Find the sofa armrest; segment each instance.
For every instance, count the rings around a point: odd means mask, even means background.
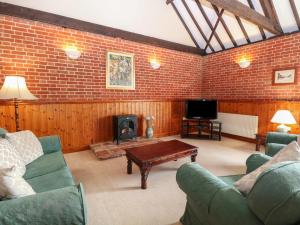
[[[76,186],[71,186],[46,192],[38,193],[37,194],[16,199],[0,201],[0,224],[36,224],[59,225],[73,224],[80,225],[86,225],[86,213],[83,194],[83,190],[81,185]]]
[[[45,137],[40,137],[39,140],[42,146],[44,153],[45,154],[54,153],[52,152],[62,151],[61,142],[59,136],[43,136]]]
[[[195,163],[186,163],[178,169],[176,176],[177,183],[182,191],[186,193],[188,197],[194,200],[198,208],[203,210],[208,211],[210,201],[219,190],[228,186],[222,180],[215,176],[205,169],[199,165]]]
[[[261,153],[257,153],[259,154],[253,154],[248,157],[246,161],[247,170],[246,173],[249,173],[255,170],[262,165],[271,159],[272,157],[266,155]]]
[[[266,140],[266,144],[269,143],[273,143],[284,144],[286,145],[292,142],[293,141],[297,141],[297,139],[298,135],[294,134],[283,133],[277,132],[269,132],[267,135]]]
[[[263,225],[249,209],[245,197],[233,187],[226,184],[220,179],[196,163],[187,163],[178,169],[176,177],[178,185],[187,195],[188,201],[192,201],[192,203],[193,211],[197,214],[206,215],[210,224],[227,225]]]

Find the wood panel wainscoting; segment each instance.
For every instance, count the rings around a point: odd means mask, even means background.
[[[144,135],[146,126],[143,118],[147,115],[154,115],[155,119],[154,123],[155,135],[157,137],[180,134],[181,120],[184,115],[184,100],[134,100],[130,101],[107,101],[85,102],[66,102],[54,103],[40,102],[20,103],[20,126],[22,130],[31,130],[38,136],[52,135],[57,134],[62,138],[63,149],[65,153],[78,151],[88,149],[88,144],[104,141],[112,140],[113,135],[112,120],[112,115],[123,114],[136,114],[138,117],[138,136]],[[237,101],[223,100],[219,102],[219,111],[226,113],[233,113],[259,116],[259,122],[258,133],[262,134],[276,130],[276,124],[272,124],[270,121],[275,112],[280,109],[287,109],[292,112],[297,122],[297,125],[291,125],[292,129],[291,133],[300,133],[299,121],[300,101]],[[13,104],[0,102],[0,127],[4,127],[11,132],[15,132],[15,117]],[[236,138],[234,136],[229,137]]]
[[[250,100],[252,101],[236,100],[233,101],[229,100],[223,100],[219,102],[219,111],[226,113],[232,113],[248,115],[254,115],[259,117],[258,123],[258,134],[265,134],[270,131],[275,131],[278,124],[274,124],[270,122],[273,116],[277,110],[284,109],[290,110],[294,116],[297,123],[296,125],[291,125],[291,133],[300,133],[300,128],[299,124],[300,120],[299,116],[300,108],[300,101],[283,101],[261,100]]]
[[[156,137],[172,135],[180,133],[180,126],[181,120],[184,114],[184,100],[152,100],[134,101],[107,101],[85,102],[70,102],[50,103],[40,102],[20,103],[20,126],[21,130],[32,130],[37,136],[54,135],[60,135],[63,146],[63,150],[65,153],[78,151],[88,149],[89,144],[105,141],[112,140],[113,136],[112,116],[119,114],[136,114],[138,117],[138,136],[143,136],[146,128],[144,118],[147,115],[152,115],[155,117],[154,124],[154,132]],[[15,132],[15,119],[14,106],[10,103],[6,103],[0,102],[0,127],[4,127],[11,132]]]

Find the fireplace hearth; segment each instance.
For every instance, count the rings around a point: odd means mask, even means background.
[[[117,116],[113,116],[113,124],[114,136],[113,141],[117,140],[117,144],[124,140],[135,139],[137,138],[137,116],[135,115],[115,115]]]

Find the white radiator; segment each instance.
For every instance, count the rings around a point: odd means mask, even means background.
[[[257,133],[258,129],[258,116],[246,115],[239,114],[225,113],[220,113],[219,111],[218,116],[218,121],[222,122],[222,132],[239,136],[255,139],[255,134]]]

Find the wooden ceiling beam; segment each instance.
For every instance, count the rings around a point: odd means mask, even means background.
[[[236,46],[237,48],[237,44],[234,38],[227,25],[222,17],[221,16],[220,21],[222,24],[229,37],[231,41],[235,48]],[[220,13],[218,7],[214,5],[212,5],[217,15],[221,14]]]
[[[260,32],[263,40],[267,39],[266,38],[266,35],[262,27],[260,26],[258,26]],[[252,0],[247,0],[248,3],[251,9],[255,10],[254,6],[252,2]]]
[[[279,18],[278,17],[273,3],[272,0],[260,0],[260,3],[264,12],[265,16],[273,21],[273,22],[278,24],[280,28],[281,32],[283,32],[279,22]]]
[[[242,31],[247,42],[250,43],[251,42],[249,38],[248,34],[241,20],[238,16],[235,16],[238,23]]]
[[[217,28],[219,23],[221,20],[222,16],[224,12],[224,10],[223,8],[219,14],[218,13],[218,18],[216,22],[214,27],[213,28],[212,32],[208,40],[208,42],[204,50],[206,53],[206,50],[215,32]]]
[[[185,8],[193,21],[198,30],[202,36],[206,43],[207,45],[208,41],[208,40],[200,26],[194,16],[186,2],[186,0],[182,0],[182,2]],[[212,44],[209,44],[209,48],[210,48],[212,52],[215,52],[214,48],[210,45]]]
[[[196,1],[196,3],[199,9],[207,23],[211,30],[213,30],[213,27],[211,22],[202,6],[200,2],[198,1]],[[222,49],[223,51],[225,48],[225,47],[217,33],[216,31],[214,34],[215,37]]]
[[[291,7],[292,10],[297,24],[299,31],[300,29],[300,18],[296,7],[295,2],[294,0],[289,0]]]
[[[235,15],[245,19],[257,25],[262,27],[267,30],[268,30],[273,33],[278,35],[282,33],[282,30],[278,23],[264,16],[240,2],[236,0],[207,0],[208,2],[232,13]]]
[[[205,51],[202,50],[194,37],[192,33],[186,24],[184,20],[178,10],[173,1],[172,0],[171,4],[177,15],[181,21],[184,26],[186,30],[189,34],[192,40],[196,46],[197,48],[201,50],[202,54],[205,54]]]

